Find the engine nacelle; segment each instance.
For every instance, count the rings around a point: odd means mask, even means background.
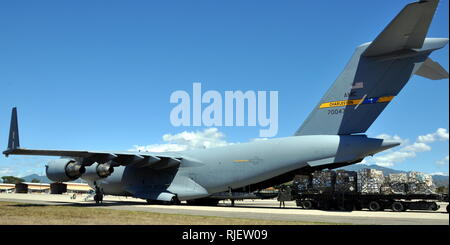
[[[56,182],[62,182],[74,180],[80,177],[86,170],[84,166],[72,159],[57,159],[48,162],[46,166],[46,174],[49,179]]]
[[[114,168],[109,165],[111,164],[101,164],[95,163],[90,166],[86,168],[86,172],[82,175],[83,179],[85,179],[93,181],[108,177],[110,175],[114,172]]]

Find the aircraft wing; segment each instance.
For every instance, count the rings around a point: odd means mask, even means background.
[[[156,153],[140,152],[106,152],[88,151],[66,150],[43,150],[35,149],[17,148],[15,149],[10,149],[3,152],[6,156],[11,155],[28,155],[51,156],[55,156],[79,158],[83,159],[82,161],[83,165],[90,165],[95,162],[102,163],[110,162],[113,167],[120,166],[132,165],[139,168],[146,167],[151,167],[157,169],[172,167],[179,165],[182,158],[173,156]]]
[[[151,167],[157,169],[172,167],[180,165],[181,159],[176,153],[161,153],[139,152],[123,151],[119,152],[99,151],[89,151],[67,150],[50,150],[32,149],[20,148],[19,139],[18,134],[19,136],[17,117],[17,109],[13,107],[12,112],[10,131],[8,145],[8,149],[3,152],[4,156],[13,155],[30,155],[51,156],[70,157],[80,159],[83,165],[91,165],[96,162],[99,163],[104,163],[108,162],[112,167],[123,165],[121,166],[132,165],[139,168],[143,167]]]

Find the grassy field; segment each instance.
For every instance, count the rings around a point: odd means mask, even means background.
[[[248,219],[230,218],[203,216],[155,213],[149,212],[116,210],[101,208],[79,207],[59,205],[42,205],[8,202],[0,202],[0,225],[333,225],[333,223],[303,222],[273,221],[268,220]]]

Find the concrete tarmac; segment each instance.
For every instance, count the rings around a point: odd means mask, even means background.
[[[220,202],[218,206],[190,206],[185,204],[177,205],[147,205],[145,201],[140,199],[109,196],[105,196],[103,205],[98,206],[93,202],[92,198],[86,201],[86,195],[78,195],[75,199],[71,199],[72,196],[67,194],[60,195],[38,194],[10,194],[0,193],[0,201],[20,202],[47,205],[69,205],[113,209],[162,213],[225,217],[272,220],[321,222],[353,224],[394,225],[449,225],[449,215],[445,209],[448,203],[438,203],[441,208],[437,211],[419,211],[393,212],[389,210],[379,212],[361,211],[354,211],[350,212],[338,211],[306,210],[296,207],[295,202],[286,202],[286,208],[279,208],[279,203],[275,200],[248,200],[235,202],[235,207],[231,207],[230,201]]]

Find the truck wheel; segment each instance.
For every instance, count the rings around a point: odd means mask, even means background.
[[[448,214],[449,212],[449,205],[447,205],[446,210]]]
[[[311,209],[313,208],[313,204],[311,200],[304,200],[303,202],[302,200],[302,205],[304,209]]]
[[[203,198],[201,199],[188,200],[186,201],[188,205],[205,206],[217,206],[219,202],[219,200]]]
[[[369,207],[368,205],[370,211],[379,211],[381,210],[381,206],[377,201],[373,201],[369,203]]]
[[[403,203],[399,202],[394,202],[393,204],[392,202],[391,209],[395,212],[400,212],[405,211],[405,207],[404,207]]]
[[[344,211],[353,211],[355,208],[355,206],[353,202],[349,201],[345,202],[344,203]]]
[[[429,207],[429,210],[435,211],[439,209],[441,207],[434,202],[432,202]]]

